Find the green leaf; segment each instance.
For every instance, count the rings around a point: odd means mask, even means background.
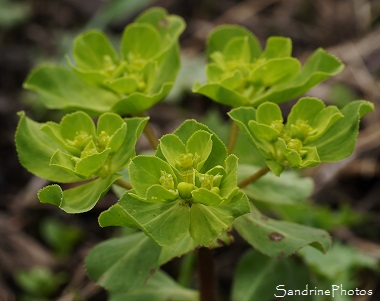
[[[238,61],[244,63],[250,63],[251,59],[251,51],[248,36],[244,36],[246,37],[237,37],[230,40],[227,44],[223,50],[223,53],[226,61]]]
[[[212,146],[213,144],[211,139],[212,135],[208,132],[204,131],[197,131],[189,138],[187,142],[186,147],[187,152],[191,153],[200,157],[196,158],[197,163],[196,170],[200,170],[204,164],[204,163],[208,158],[212,150]]]
[[[43,104],[50,109],[69,109],[71,110],[80,109],[93,114],[99,114],[111,110],[118,100],[118,98],[115,94],[103,89],[88,85],[78,77],[75,73],[68,69],[56,66],[49,66],[45,65],[38,68],[31,72],[24,83],[23,87],[38,93]]]
[[[353,152],[358,134],[360,118],[374,109],[373,104],[367,101],[361,100],[357,101],[354,101],[345,106],[341,111],[344,117],[334,123],[323,136],[309,143],[309,146],[313,146],[317,147],[319,156],[322,162],[328,162],[337,161],[346,158]]]
[[[211,136],[212,144],[212,150],[205,163],[200,171],[205,172],[209,170],[218,165],[223,165],[224,161],[227,156],[227,149],[223,143],[209,128],[204,125],[193,120],[186,120],[181,126],[176,129],[173,134],[177,135],[185,144],[195,132],[200,131],[205,131],[213,135]],[[160,156],[160,152],[159,147],[155,155]]]
[[[116,52],[106,35],[99,31],[90,30],[76,37],[73,47],[73,55],[78,68],[86,70],[101,70],[107,68],[109,64],[118,64],[118,57]]]
[[[231,226],[234,219],[244,214],[249,212],[249,207],[246,195],[243,192],[239,191],[229,201],[217,206],[208,206],[201,204],[192,204],[190,212],[190,234],[196,243],[205,246],[210,246],[213,240],[224,231],[228,230]]]
[[[170,46],[170,42],[177,40],[180,35],[184,30],[186,26],[185,22],[180,16],[174,15],[168,15],[166,10],[162,8],[158,7],[154,7],[144,11],[135,21],[137,23],[146,23],[150,24],[156,28],[160,34],[161,38],[163,41],[163,45],[167,45]]]
[[[26,117],[24,112],[19,113],[20,118],[15,137],[17,151],[19,160],[23,167],[32,173],[42,178],[52,181],[65,183],[76,182],[83,180],[83,178],[75,174],[64,170],[58,167],[49,165],[51,158],[60,146],[46,134],[41,131],[43,124],[38,123]]]
[[[78,111],[73,113],[65,115],[62,119],[60,123],[61,131],[62,136],[66,139],[70,140],[74,140],[77,134],[82,131],[91,136],[95,136],[96,129],[93,121],[89,115],[80,111]]]
[[[207,189],[203,188],[200,188],[195,190],[191,192],[194,201],[197,203],[203,204],[209,206],[214,206],[218,205],[222,203],[222,198],[218,194],[214,193]]]
[[[245,96],[230,89],[229,89],[218,83],[209,83],[201,85],[201,84],[196,82],[193,86],[192,92],[204,95],[213,100],[221,104],[226,105],[233,107],[237,107],[245,105],[249,102],[249,99]]]
[[[331,249],[326,254],[322,254],[314,249],[306,246],[297,252],[311,268],[314,272],[330,280],[335,281],[340,278],[345,274],[351,274],[354,268],[366,268],[376,270],[378,269],[376,259],[357,250],[347,245],[344,245],[340,243],[334,243]]]
[[[187,232],[182,238],[175,243],[171,245],[166,246],[162,246],[161,252],[159,260],[159,264],[162,265],[166,263],[175,257],[179,257],[195,249],[196,249],[197,245],[191,237],[189,232]]]
[[[275,58],[267,61],[255,68],[251,72],[250,79],[253,83],[258,84],[264,87],[269,87],[273,86],[277,84],[283,84],[289,81],[296,76],[299,72],[301,65],[297,59],[291,58]]]
[[[141,135],[150,117],[139,118],[141,117],[135,117],[133,118],[127,118],[123,120],[126,124],[127,131],[122,144],[116,153],[113,155],[111,163],[111,172],[117,172],[125,168],[130,161],[130,160],[135,154],[135,148],[137,141]],[[115,132],[117,133],[111,139],[110,144],[117,139],[116,135],[119,135],[119,132]]]
[[[163,272],[158,270],[144,285],[128,292],[116,292],[110,294],[110,301],[140,301],[144,300],[157,301],[177,300],[186,301],[198,301],[199,299],[198,292],[194,290],[188,289],[183,287],[178,284]]]
[[[307,245],[310,245],[319,250],[325,252],[330,248],[331,240],[327,232],[323,230],[309,227],[289,222],[274,220],[263,215],[255,209],[252,209],[250,214],[241,217],[235,220],[234,226],[237,231],[246,241],[263,254],[273,257],[282,257],[291,255],[301,248]]]
[[[105,164],[109,154],[110,150],[111,149],[107,149],[99,153],[97,153],[86,157],[82,159],[77,163],[75,168],[75,172],[86,177],[87,178],[92,176],[96,174]]]
[[[179,240],[188,232],[190,216],[189,213],[190,208],[176,201],[168,203],[148,203],[134,198],[127,193],[123,195],[119,202],[106,211],[101,214],[99,218],[99,222],[102,227],[109,226],[124,226],[128,227],[135,226],[141,230],[158,244],[162,246],[173,244]],[[119,218],[115,219],[118,215]]]
[[[150,186],[160,184],[160,178],[162,175],[162,171],[167,173],[173,176],[174,185],[176,181],[174,173],[172,169],[168,163],[157,157],[149,156],[136,156],[131,162],[129,166],[129,173],[130,181],[134,189],[138,195],[142,196],[146,196],[146,193]]]
[[[141,113],[145,111],[163,99],[170,91],[173,85],[173,82],[166,82],[160,86],[160,90],[156,92],[148,94],[137,92],[125,97],[117,101],[108,111],[112,111],[121,115],[129,114],[134,115]]]
[[[237,178],[238,158],[234,155],[229,155],[225,161],[225,174],[222,179],[222,181],[219,187],[220,189],[220,195],[223,197],[227,197],[228,194],[237,187]]]
[[[154,273],[158,267],[158,259],[160,252],[160,247],[142,233],[136,233],[125,237],[108,240],[96,246],[89,253],[85,261],[87,272],[91,279],[111,292],[126,292],[131,291],[136,288],[142,287]]]
[[[159,53],[161,44],[159,32],[155,28],[149,24],[143,23],[133,23],[125,28],[122,39],[121,44],[121,54],[124,59],[133,61],[135,59],[152,59]]]
[[[282,113],[281,110],[278,105],[274,104],[275,103],[266,102],[259,106],[256,111],[256,121],[263,124],[267,125],[271,125],[273,121],[283,121]]]
[[[284,58],[289,57],[291,56],[292,48],[292,40],[289,38],[282,37],[276,36],[272,36],[267,39],[265,49],[261,55],[261,58],[267,59],[280,58]]]
[[[38,197],[41,202],[58,206],[67,213],[80,213],[88,211],[92,209],[100,198],[108,191],[113,182],[119,178],[119,175],[112,175],[114,176],[104,179],[100,178],[82,185],[62,191],[61,187],[55,184],[44,187],[38,193]]]
[[[304,201],[310,197],[313,191],[313,180],[310,178],[302,177],[297,173],[293,171],[286,171],[282,173],[281,177],[278,177],[273,174],[269,173],[264,176],[253,183],[247,186],[244,190],[248,196],[256,202],[257,201],[275,205],[290,204],[298,204]],[[239,166],[239,179],[242,180],[257,172],[259,168],[254,166],[241,164]]]
[[[181,141],[179,137],[173,134],[167,134],[160,138],[160,148],[166,160],[172,167],[176,167],[177,165],[177,161],[180,156],[181,155],[186,153],[186,149],[185,144]]]
[[[282,300],[291,300],[310,301],[310,296],[290,296],[282,297],[284,293],[283,289],[300,289],[305,288],[307,284],[310,284],[310,273],[306,266],[296,260],[290,259],[281,259],[271,258],[251,250],[243,255],[238,264],[232,290],[232,300],[247,301],[269,301],[273,300],[275,294]]]
[[[250,55],[251,59],[257,58],[261,52],[261,48],[259,43],[256,37],[249,31],[245,28],[237,25],[222,25],[213,30],[210,34],[207,41],[207,58],[211,54],[216,51],[222,51],[227,45],[231,39],[236,38],[247,38],[250,50]]]
[[[322,49],[318,49],[310,56],[297,76],[289,82],[273,87],[264,93],[258,95],[250,100],[250,104],[256,106],[265,101],[268,101],[277,103],[281,103],[301,95],[309,90],[316,85],[330,77],[335,75],[341,72],[344,66],[337,58]]]

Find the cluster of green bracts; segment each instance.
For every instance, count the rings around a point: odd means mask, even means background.
[[[124,29],[118,52],[106,35],[101,32],[92,30],[79,35],[74,42],[69,68],[58,66],[42,66],[31,72],[23,86],[38,93],[43,104],[50,109],[61,109],[77,111],[63,117],[60,123],[48,122],[44,124],[35,122],[22,113],[16,135],[16,143],[20,161],[25,168],[36,175],[57,183],[80,183],[75,187],[63,191],[56,183],[41,189],[38,195],[41,202],[53,204],[70,213],[89,211],[114,183],[124,182],[124,188],[132,188],[123,194],[119,202],[100,215],[100,226],[124,226],[139,229],[160,246],[183,246],[175,257],[191,250],[200,245],[209,246],[235,225],[243,237],[251,237],[244,229],[241,221],[254,225],[260,222],[260,214],[255,211],[249,216],[250,208],[247,196],[238,186],[238,158],[232,154],[228,155],[226,148],[217,135],[205,126],[193,120],[185,121],[174,133],[163,136],[153,156],[135,156],[135,146],[149,118],[139,117],[122,118],[121,115],[140,116],[166,96],[172,87],[180,66],[178,38],[186,26],[179,16],[168,15],[164,9],[153,8],[138,16],[136,20]],[[373,105],[365,101],[353,101],[340,110],[334,106],[326,106],[322,101],[314,98],[302,98],[292,109],[285,122],[278,104],[301,95],[317,84],[342,70],[342,62],[320,48],[303,65],[295,58],[291,57],[292,45],[290,38],[270,37],[263,51],[253,33],[239,26],[230,25],[219,27],[210,34],[207,44],[207,83],[194,85],[193,90],[218,102],[234,108],[229,115],[264,158],[269,169],[278,177],[286,167],[297,169],[343,159],[352,153],[357,137],[360,118],[373,109]],[[255,247],[259,249],[263,241],[253,238]],[[325,246],[328,238],[317,238]]]

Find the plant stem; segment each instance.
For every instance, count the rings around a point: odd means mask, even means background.
[[[228,148],[227,146],[228,154],[231,154],[236,144],[238,131],[238,127],[237,127],[236,123],[233,122],[231,126],[228,142]]]
[[[214,262],[213,255],[211,250],[205,247],[201,247],[198,252],[198,261],[199,273],[200,295],[200,301],[217,301],[216,292],[216,284]]]
[[[196,259],[196,254],[194,253],[189,253],[184,256],[182,260],[179,272],[178,281],[178,283],[184,287],[189,287],[190,285],[192,275],[194,266]]]
[[[239,183],[238,185],[240,188],[244,188],[245,187],[251,183],[255,182],[257,180],[266,174],[269,170],[268,166],[265,166],[259,170],[255,173],[250,176]]]
[[[112,184],[114,184],[123,188],[127,190],[133,189],[132,188],[131,184],[121,179],[119,179],[117,180]]]
[[[159,141],[154,132],[152,127],[147,123],[144,129],[144,132],[145,136],[149,142],[152,148],[155,150],[157,149],[159,142]]]

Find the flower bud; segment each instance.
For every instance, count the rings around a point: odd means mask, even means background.
[[[192,194],[191,193],[194,189],[194,185],[190,183],[185,182],[181,182],[177,185],[177,189],[179,193],[179,195],[182,199],[187,200],[192,198]]]

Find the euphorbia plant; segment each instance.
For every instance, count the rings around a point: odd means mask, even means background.
[[[135,155],[135,146],[149,119],[140,116],[169,93],[179,68],[178,37],[185,27],[181,17],[168,15],[164,10],[153,8],[144,13],[124,30],[119,55],[104,34],[97,31],[84,32],[75,39],[71,67],[48,66],[37,68],[27,79],[24,86],[39,93],[42,101],[48,108],[74,110],[59,122],[38,123],[21,114],[16,136],[16,144],[20,161],[29,171],[50,181],[61,183],[79,183],[76,187],[64,190],[56,183],[39,190],[38,196],[41,202],[56,205],[68,213],[78,213],[91,210],[112,185],[118,186],[119,201],[99,215],[99,226],[120,226],[136,229],[134,234],[101,243],[91,251],[86,261],[89,276],[109,291],[112,300],[129,300],[161,298],[188,300],[199,300],[198,292],[178,285],[162,272],[152,273],[161,266],[175,257],[199,250],[200,262],[210,264],[210,250],[233,242],[232,233],[233,228],[257,250],[269,256],[289,256],[308,244],[325,252],[330,246],[330,237],[325,231],[285,221],[268,218],[249,202],[249,187],[270,170],[280,178],[272,183],[274,189],[280,186],[282,173],[287,166],[296,169],[314,166],[321,163],[340,160],[352,154],[357,136],[360,118],[373,109],[373,105],[365,101],[352,102],[342,109],[326,105],[319,99],[307,97],[300,99],[293,107],[285,122],[278,104],[305,92],[313,86],[343,69],[341,62],[323,50],[317,50],[303,67],[291,54],[291,40],[283,37],[270,37],[263,52],[254,35],[242,27],[222,26],[213,31],[209,37],[207,52],[210,61],[207,67],[208,83],[195,85],[193,90],[234,108],[228,115],[247,136],[250,144],[244,145],[254,150],[263,166],[238,166],[239,159],[234,153],[236,130],[232,130],[228,149],[217,135],[206,126],[194,120],[186,120],[172,133],[157,139],[150,130],[145,130],[154,151],[153,155]],[[207,280],[212,274],[200,277],[200,300],[212,300],[215,295]],[[200,273],[212,272],[212,264]],[[290,202],[296,197],[289,195]],[[252,170],[251,176],[245,173]]]

